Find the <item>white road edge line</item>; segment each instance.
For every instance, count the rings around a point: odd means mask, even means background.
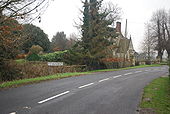
[[[121,75],[117,75],[119,76],[115,76],[112,78],[117,78],[123,76]]]
[[[71,91],[67,91],[62,93],[61,93],[52,97],[46,99],[38,102],[38,104],[41,104],[48,101],[61,96],[69,93]]]
[[[80,89],[94,84],[95,83],[91,83],[78,87]]]
[[[100,80],[97,82],[102,82],[110,79],[111,78],[108,78]]]

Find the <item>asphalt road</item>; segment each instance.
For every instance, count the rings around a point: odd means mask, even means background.
[[[36,84],[28,85],[16,88],[5,90],[0,90],[0,114],[136,114],[137,112],[139,102],[141,98],[142,90],[149,82],[158,77],[167,75],[168,71],[168,66],[163,66],[161,67],[151,67],[134,69],[118,71],[96,73],[91,75],[87,75],[76,77],[67,78],[58,80],[48,81]]]

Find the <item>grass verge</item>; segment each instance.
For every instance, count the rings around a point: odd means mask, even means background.
[[[170,81],[168,77],[162,77],[157,79],[156,79],[153,81],[148,85],[144,88],[144,92],[140,106],[141,110],[150,109],[159,114],[170,114]]]
[[[58,79],[63,78],[75,76],[89,74],[88,72],[75,72],[73,73],[65,73],[54,75],[45,76],[34,78],[27,79],[17,80],[6,82],[2,83],[1,85],[0,83],[0,88],[3,89],[3,88],[16,87],[20,85],[24,85],[25,84],[38,82],[48,80]]]
[[[157,67],[162,65],[159,64],[154,64],[150,65],[143,65],[130,67],[123,68],[115,69],[109,69],[95,70],[89,72],[101,72],[114,71],[124,70],[131,69],[139,68],[152,67]]]
[[[6,82],[0,84],[0,89],[6,88],[15,87],[22,85],[25,85],[26,84],[39,82],[47,80],[59,79],[69,77],[81,75],[89,74],[97,72],[101,72],[116,71],[120,70],[133,69],[138,68],[151,67],[162,66],[158,64],[153,64],[155,65],[143,65],[131,67],[116,69],[109,69],[97,70],[86,72],[82,72],[68,73],[64,73],[53,75],[46,76],[42,76],[40,77],[27,79],[17,80]],[[22,60],[21,64],[23,62]]]

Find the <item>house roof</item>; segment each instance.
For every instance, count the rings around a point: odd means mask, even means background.
[[[117,53],[126,53],[128,51],[130,42],[130,39],[125,38],[121,38],[119,41],[119,45],[118,48]]]

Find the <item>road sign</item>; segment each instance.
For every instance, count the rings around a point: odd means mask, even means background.
[[[48,64],[47,62],[48,66],[63,66],[65,64],[62,62],[48,62]]]

